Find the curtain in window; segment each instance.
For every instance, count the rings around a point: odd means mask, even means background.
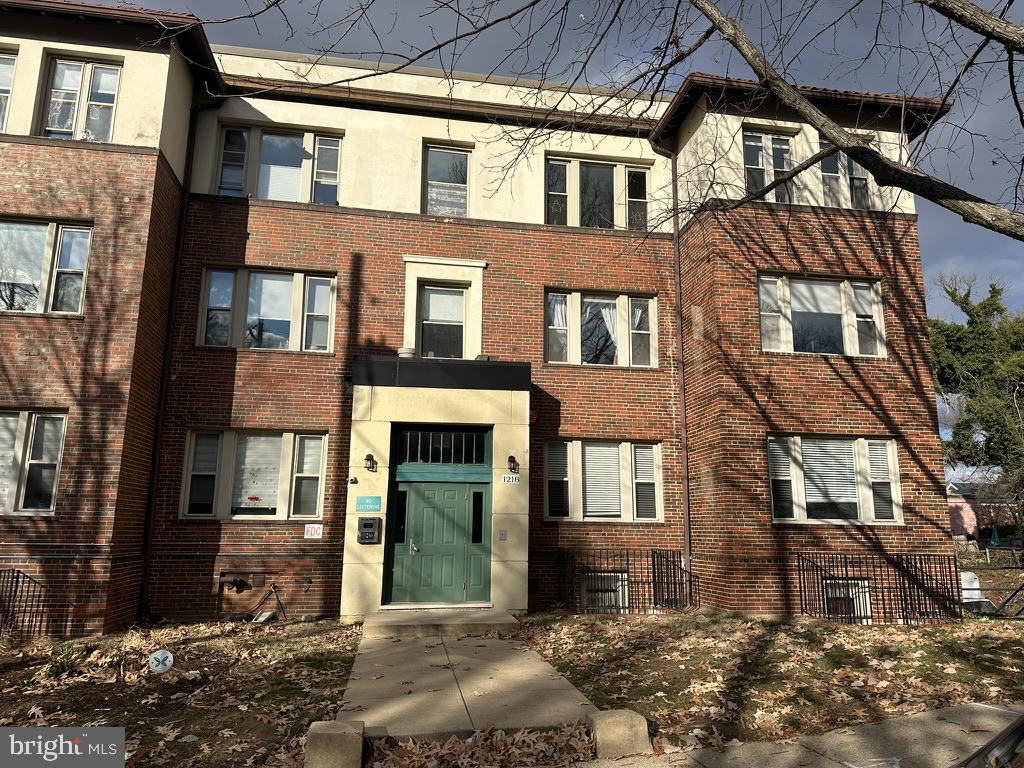
[[[616,304],[614,300],[595,298],[582,298],[581,344],[581,357],[583,363],[611,365],[617,363],[617,337]]]
[[[802,438],[802,456],[807,512],[807,517],[814,519],[858,519],[858,501],[854,446],[853,441]]]
[[[232,494],[232,513],[247,515],[274,515],[277,511],[282,434],[239,434],[237,438],[235,467]]]
[[[568,324],[567,313],[567,296],[563,294],[552,294],[547,295],[547,361],[563,362],[567,361],[567,328]]]
[[[15,443],[19,417],[17,413],[10,414],[0,414],[0,510],[6,509],[10,499],[10,493],[14,485],[14,461]]]
[[[619,447],[617,443],[582,443],[583,473],[583,517],[593,517],[616,518],[621,516],[621,481],[619,463]]]
[[[844,349],[843,340],[841,286],[840,282],[795,280],[790,280],[790,288],[794,351],[843,354]]]
[[[772,277],[761,277],[759,281],[759,296],[762,348],[766,350],[782,350],[782,320],[781,307],[779,299],[779,279]]]
[[[260,169],[257,192],[257,196],[262,199],[289,201],[299,201],[301,168],[303,159],[302,135],[279,135],[264,133],[261,140]]]

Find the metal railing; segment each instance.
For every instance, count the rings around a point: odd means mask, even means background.
[[[854,555],[839,553],[799,553],[797,557],[801,613],[838,622],[856,624],[928,624],[962,620],[962,612],[959,570],[954,556],[919,554],[876,554]]]
[[[646,549],[558,549],[557,554],[559,602],[578,613],[613,614],[646,614],[699,607],[699,596],[696,577],[684,567],[683,552],[676,550]]]
[[[68,616],[67,606],[53,600],[47,587],[20,569],[0,569],[0,634],[7,635],[16,641],[25,641],[43,635],[63,636],[66,632],[66,624]]]

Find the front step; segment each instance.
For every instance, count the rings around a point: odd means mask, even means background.
[[[363,638],[397,637],[402,638],[417,638],[441,636],[465,636],[514,631],[519,625],[518,620],[509,613],[492,609],[473,609],[446,608],[442,609],[408,609],[384,611],[364,617],[363,626]]]

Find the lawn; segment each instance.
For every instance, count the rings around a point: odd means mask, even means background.
[[[345,627],[334,621],[272,625],[214,623],[131,631],[103,638],[59,643],[42,640],[20,649],[0,652],[0,726],[122,725],[127,727],[129,766],[301,766],[303,740],[310,721],[334,718],[359,640],[359,628]],[[163,647],[176,657],[172,671],[158,675],[148,671],[148,655]]]
[[[801,619],[790,623],[758,621],[722,615],[699,613],[656,617],[588,617],[547,614],[529,617],[519,635],[558,668],[600,708],[632,708],[646,715],[662,742],[685,747],[721,746],[732,741],[777,740],[964,702],[1006,703],[1024,700],[1024,622],[975,620],[935,627],[847,626]]]

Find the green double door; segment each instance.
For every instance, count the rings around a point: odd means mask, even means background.
[[[385,600],[390,603],[440,603],[485,602],[490,599],[491,502],[489,485],[472,483],[416,482],[398,482],[392,514],[388,515],[386,558]]]

